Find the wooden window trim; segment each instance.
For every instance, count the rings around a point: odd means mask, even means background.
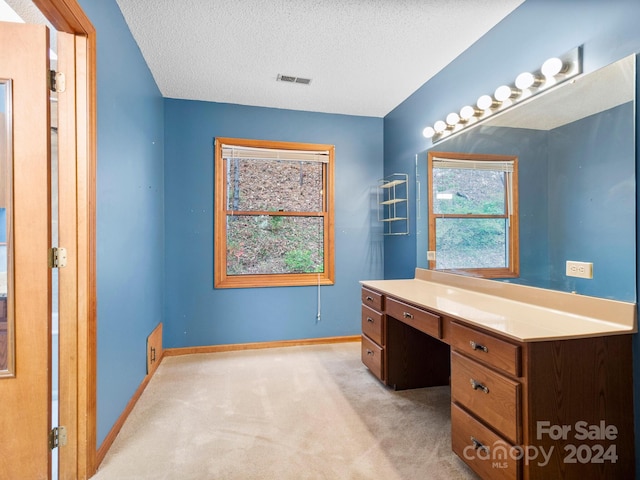
[[[438,271],[457,273],[461,273],[484,278],[518,278],[520,273],[519,256],[519,214],[518,179],[518,158],[514,156],[441,152],[428,152],[428,165],[427,169],[428,185],[428,210],[429,214],[428,237],[428,251],[436,251],[436,218],[509,218],[509,225],[509,265],[505,268],[476,268],[442,269]],[[459,160],[488,161],[514,161],[514,167],[511,177],[511,190],[512,188],[510,214],[498,215],[491,215],[471,214],[467,215],[457,214],[433,214],[433,158],[449,158]],[[436,260],[429,260],[429,268],[436,270]],[[507,193],[509,185],[505,189],[505,206],[509,201]]]
[[[214,288],[244,288],[290,286],[333,285],[335,280],[334,261],[334,157],[335,149],[334,145],[228,138],[218,137],[215,142],[214,169],[215,182],[214,195]],[[287,150],[310,151],[329,151],[329,156],[323,188],[327,195],[323,213],[313,212],[306,216],[315,216],[324,218],[324,271],[319,273],[273,274],[249,275],[227,275],[226,268],[227,262],[226,233],[226,182],[222,151],[222,144],[230,144],[239,146]],[[301,216],[306,214],[302,212],[282,212],[284,216]],[[262,212],[263,214],[277,215],[277,212]],[[260,212],[251,212],[251,214],[260,214]],[[234,212],[238,214],[243,212]]]

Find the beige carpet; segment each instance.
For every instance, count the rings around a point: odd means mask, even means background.
[[[450,395],[448,386],[395,392],[379,383],[360,362],[360,343],[339,344],[204,354],[165,358],[129,417],[93,480],[162,479],[172,480],[251,479],[297,480],[308,479],[383,479],[387,480],[464,479],[477,478],[450,450]]]

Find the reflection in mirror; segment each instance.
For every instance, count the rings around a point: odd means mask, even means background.
[[[0,377],[13,377],[15,372],[14,331],[12,308],[8,308],[8,296],[10,289],[8,282],[11,261],[9,257],[10,237],[10,214],[9,209],[11,169],[10,168],[12,156],[11,140],[12,136],[11,131],[12,120],[11,111],[11,80],[0,79]]]
[[[519,160],[520,261],[520,277],[501,280],[537,287],[632,302],[636,301],[635,182],[635,54],[598,71],[583,75],[492,117],[486,121],[437,143],[431,150],[465,153],[517,156]],[[423,188],[418,200],[417,245],[417,267],[428,268],[428,192]],[[593,279],[587,279],[567,276],[566,265],[567,260],[593,263]],[[428,155],[424,152],[417,157],[416,180],[426,187]]]
[[[486,278],[517,277],[519,272],[518,251],[518,166],[516,157],[506,156],[465,154],[430,151],[428,155],[428,191],[432,193],[429,198],[429,248],[430,268],[455,273],[465,273]]]

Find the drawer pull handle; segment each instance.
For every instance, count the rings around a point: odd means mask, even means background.
[[[488,347],[475,343],[477,342],[471,341],[470,340],[470,345],[473,350],[480,350],[486,353],[488,353]]]
[[[471,436],[471,441],[474,449],[479,450],[489,451],[488,447],[483,444],[483,443]]]
[[[373,297],[369,296],[367,296],[366,299],[366,301],[373,302]]]
[[[470,379],[470,383],[473,389],[476,390],[482,390],[484,393],[488,394],[489,392],[489,388],[473,379]]]
[[[407,312],[403,312],[403,317],[405,318],[412,319],[414,318],[412,314]]]
[[[367,317],[367,321],[370,323],[374,323],[374,321],[371,317]]]
[[[367,349],[366,353],[368,354],[366,355],[373,356],[374,354],[374,352],[372,350],[368,349]]]

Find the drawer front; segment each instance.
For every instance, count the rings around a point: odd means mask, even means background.
[[[361,292],[361,296],[362,304],[366,305],[380,312],[384,311],[384,296],[381,294],[365,288],[362,288]]]
[[[404,303],[392,298],[386,298],[386,313],[394,318],[431,336],[437,338],[442,338],[441,316]]]
[[[466,412],[453,403],[451,408],[452,450],[483,479],[517,480],[520,467],[519,451],[514,449],[512,445],[491,431]]]
[[[366,335],[377,344],[381,346],[385,346],[384,337],[384,327],[383,323],[384,315],[362,304],[362,320],[361,318],[362,333]]]
[[[372,373],[382,381],[385,381],[384,370],[384,349],[376,344],[370,339],[364,335],[362,335],[362,348],[361,355],[362,361]]]
[[[450,345],[454,348],[470,356],[478,359],[515,376],[521,376],[521,347],[471,328],[452,322],[450,326]]]
[[[451,359],[451,392],[452,402],[458,403],[513,442],[518,444],[521,440],[520,429],[521,412],[520,408],[521,386],[519,382],[514,381],[452,350]]]

